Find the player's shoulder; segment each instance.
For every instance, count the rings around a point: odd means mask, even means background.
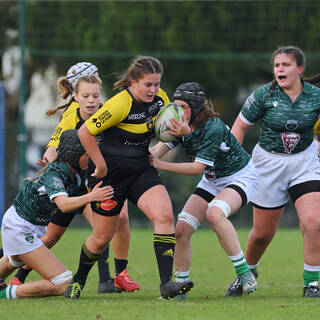
[[[164,104],[166,104],[170,102],[169,98],[166,92],[161,88],[160,87],[157,93],[157,97],[158,95],[164,102]]]

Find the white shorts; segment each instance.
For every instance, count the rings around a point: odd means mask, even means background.
[[[256,192],[258,187],[258,177],[254,166],[252,160],[251,159],[247,165],[244,168],[237,172],[229,176],[209,180],[203,175],[201,180],[196,187],[207,191],[215,196],[217,195],[224,189],[229,185],[235,185],[239,187],[246,195],[247,201],[248,203]]]
[[[22,218],[17,214],[14,206],[11,206],[6,212],[3,217],[2,225],[1,230],[3,250],[4,250],[4,255],[9,256],[17,255],[26,253],[34,250],[42,246],[43,242],[39,239],[47,232],[47,226],[42,226],[34,225]]]
[[[275,208],[283,206],[289,201],[290,197],[288,190],[295,185],[312,180],[320,180],[320,160],[318,156],[318,144],[314,141],[307,149],[296,154],[285,154],[271,153],[266,151],[257,144],[254,149],[252,155],[252,159],[257,170],[259,178],[259,186],[258,191],[252,199],[251,201],[256,205],[267,208]]]

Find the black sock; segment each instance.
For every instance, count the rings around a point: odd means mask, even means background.
[[[74,282],[79,282],[79,284],[84,286],[87,278],[88,274],[95,263],[99,258],[100,254],[94,254],[89,251],[84,243],[81,250],[80,258],[77,272],[76,273],[73,278]]]
[[[3,250],[4,249],[0,248],[0,258],[3,257]]]
[[[104,251],[100,256],[98,260],[98,264],[99,280],[100,283],[106,282],[106,281],[112,277],[110,277],[109,264],[109,244]]]
[[[26,269],[22,267],[20,268],[19,268],[15,275],[15,277],[16,277],[23,283],[24,283],[26,278],[28,275],[32,270],[32,268],[30,268]]]
[[[117,258],[114,259],[115,263],[115,274],[118,275],[124,270],[126,269],[128,262],[128,260],[122,259],[115,259]]]
[[[175,246],[175,234],[154,234],[154,249],[157,260],[161,284],[164,284],[171,280],[172,276],[173,263],[173,259]]]

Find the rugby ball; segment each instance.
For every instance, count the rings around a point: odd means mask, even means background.
[[[155,132],[156,136],[160,141],[165,142],[169,142],[175,140],[177,137],[169,133],[170,129],[167,126],[171,124],[170,119],[174,118],[178,120],[178,121],[182,121],[182,116],[184,113],[183,109],[179,104],[172,102],[163,107],[159,112],[156,118],[155,123]]]

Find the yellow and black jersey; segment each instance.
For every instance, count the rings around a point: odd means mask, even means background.
[[[75,101],[73,101],[62,114],[60,120],[61,121],[65,117],[72,113],[79,108],[79,104]]]
[[[104,154],[117,157],[126,158],[136,158],[145,157],[148,153],[148,148],[150,141],[154,135],[154,125],[157,114],[162,107],[170,102],[166,93],[160,88],[152,103],[141,103],[135,100],[132,94],[128,89],[124,89],[110,99],[89,119],[85,122],[88,129],[92,135],[96,135],[100,134],[101,142],[101,148]]]
[[[61,119],[59,123],[55,129],[53,134],[51,137],[50,141],[47,146],[47,149],[49,146],[53,146],[57,148],[58,148],[60,141],[60,137],[62,133],[63,132],[70,129],[79,129],[80,127],[84,122],[85,121],[81,118],[80,113],[79,104],[77,109],[76,107],[71,113],[71,111],[66,115],[61,117]]]

